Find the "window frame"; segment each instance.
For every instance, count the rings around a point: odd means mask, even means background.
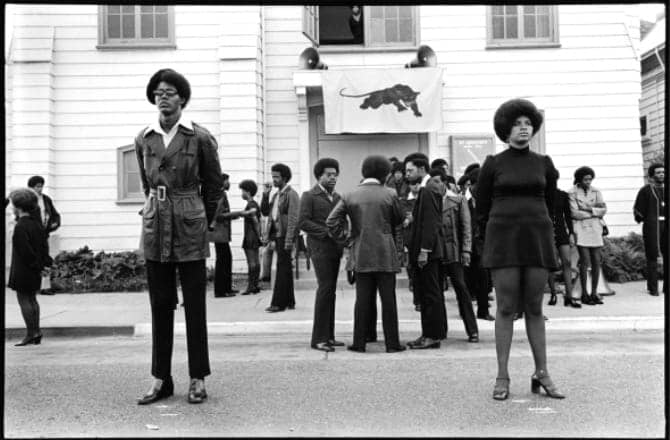
[[[415,50],[419,47],[420,37],[420,22],[419,5],[411,5],[413,41],[411,42],[371,43],[370,40],[371,7],[383,7],[383,6],[373,5],[369,6],[363,6],[364,34],[364,44],[322,45],[319,40],[319,13],[318,6],[306,6],[303,15],[303,34],[322,52],[348,52],[355,51],[362,52],[385,51],[400,51]],[[310,37],[307,32],[310,30],[308,21],[309,17],[317,22],[310,27],[314,30],[315,34]],[[315,13],[310,14],[306,8],[315,8]],[[387,5],[390,6],[409,6],[405,4],[399,5]]]
[[[126,182],[126,177],[127,171],[124,166],[124,155],[130,152],[134,153],[135,149],[134,143],[129,145],[125,145],[117,148],[117,204],[141,204],[145,202],[145,197],[143,192],[135,193],[128,193]],[[141,181],[140,183],[140,190],[141,188]]]
[[[493,38],[493,15],[492,10],[493,6],[486,6],[486,32],[487,36],[486,49],[532,48],[542,48],[561,47],[559,35],[558,10],[558,5],[541,5],[549,8],[549,16],[550,37],[546,38],[528,38],[522,37],[514,39],[500,39]],[[523,12],[521,8],[528,5],[512,5],[517,7],[517,17],[519,36],[523,31]],[[511,6],[506,4],[501,4],[504,6]]]
[[[98,5],[98,40],[97,49],[105,50],[152,49],[176,49],[175,36],[175,30],[174,5],[167,5],[168,23],[168,37],[164,38],[138,38],[130,39],[116,38],[112,39],[108,38],[108,29],[107,25],[108,7],[111,5]],[[136,29],[140,29],[138,23],[141,23],[139,7],[147,5],[131,5],[136,8],[135,13]],[[121,5],[125,7],[130,5]]]

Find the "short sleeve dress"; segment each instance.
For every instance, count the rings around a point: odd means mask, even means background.
[[[487,157],[480,171],[476,192],[476,208],[480,231],[484,233],[484,246],[482,258],[482,266],[488,268],[527,266],[555,269],[557,264],[554,248],[554,237],[552,217],[554,197],[557,181],[557,172],[550,157],[533,152],[528,149],[516,149],[511,147],[496,155]]]

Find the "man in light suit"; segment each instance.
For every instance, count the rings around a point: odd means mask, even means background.
[[[270,217],[268,223],[269,232],[267,237],[275,241],[275,247],[277,255],[277,262],[276,275],[271,305],[265,309],[266,312],[273,313],[295,308],[295,302],[291,255],[296,237],[299,208],[299,195],[288,184],[292,176],[290,168],[286,164],[278,163],[271,167],[273,185],[279,189],[270,202],[269,197],[271,187],[266,185],[262,197],[260,209],[262,214]]]
[[[406,173],[408,180],[421,179],[421,186],[413,210],[410,236],[409,261],[414,269],[414,287],[418,299],[420,303],[422,332],[421,336],[407,345],[411,348],[418,349],[439,348],[441,340],[446,338],[447,325],[440,266],[443,257],[444,239],[441,225],[442,215],[442,197],[439,186],[434,182],[430,180],[429,169],[429,160],[424,154],[417,152],[407,156],[404,161]]]
[[[376,291],[379,290],[382,307],[382,319],[386,349],[388,353],[403,351],[406,348],[399,343],[397,308],[395,292],[396,273],[400,271],[399,250],[396,246],[400,239],[394,234],[403,220],[403,215],[396,192],[383,185],[391,169],[390,161],[382,156],[369,156],[363,161],[362,170],[363,180],[356,190],[344,195],[327,218],[326,223],[331,235],[340,243],[346,242],[347,216],[351,222],[351,231],[348,239],[352,242],[351,250],[356,280],[356,299],[354,311],[354,328],[353,343],[346,348],[351,351],[366,352],[366,338],[370,333],[370,317],[376,301]]]
[[[315,295],[314,318],[311,342],[311,347],[318,350],[327,351],[334,351],[333,347],[346,345],[342,342],[336,341],[334,337],[335,305],[337,282],[341,258],[343,253],[342,246],[337,244],[331,236],[325,222],[327,217],[340,199],[340,195],[335,191],[335,187],[339,173],[339,163],[333,158],[320,158],[314,166],[314,175],[318,181],[312,189],[303,193],[300,203],[300,211],[298,225],[307,235],[307,243],[317,279],[318,287]]]

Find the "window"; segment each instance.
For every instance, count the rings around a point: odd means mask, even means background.
[[[117,203],[144,203],[144,194],[142,190],[139,168],[134,145],[127,145],[117,149]]]
[[[553,5],[499,5],[487,7],[487,48],[526,47],[559,47],[558,33],[557,6]]]
[[[174,48],[174,7],[165,5],[106,5],[99,7],[99,43],[98,48],[121,48],[126,49],[130,47],[147,48],[163,47]]]
[[[347,48],[356,47],[381,48],[398,47],[405,49],[416,47],[418,40],[417,7],[400,5],[393,6],[305,6],[303,17],[303,32],[313,43],[330,47],[343,47]]]

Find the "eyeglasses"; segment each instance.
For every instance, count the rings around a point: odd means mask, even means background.
[[[163,96],[164,94],[169,98],[176,96],[179,93],[175,90],[170,90],[158,89],[153,91],[153,95],[155,98],[159,98]]]

